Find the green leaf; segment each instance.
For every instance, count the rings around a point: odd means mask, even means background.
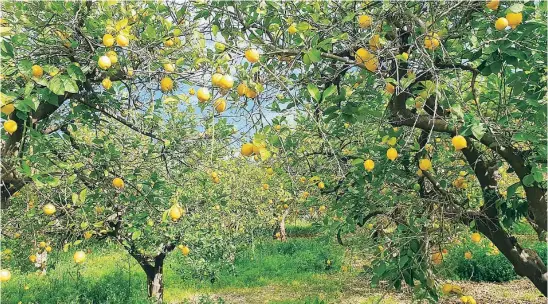
[[[335,85],[331,85],[331,86],[324,90],[323,94],[322,95],[322,100],[325,100],[332,95],[336,93],[337,93],[337,87]]]
[[[85,188],[80,192],[79,197],[79,199],[80,203],[84,203],[87,196],[87,188]]]
[[[320,93],[318,87],[313,84],[309,83],[307,86],[307,89],[312,98],[317,101],[320,101]]]
[[[70,64],[67,68],[67,72],[72,79],[79,81],[84,82],[86,78],[80,67],[74,64]]]
[[[14,56],[13,50],[13,46],[6,40],[2,40],[4,41],[0,42],[0,52],[2,56],[7,56],[13,58]]]
[[[77,93],[79,90],[77,83],[71,78],[66,75],[61,75],[61,78],[63,82],[63,86],[65,91],[72,93]]]
[[[78,205],[79,197],[78,199],[78,194],[74,193],[73,192],[71,196],[72,202],[74,205]]]
[[[82,230],[83,229],[86,229],[89,225],[89,223],[87,222],[82,222],[80,226]]]
[[[18,64],[18,68],[20,72],[24,75],[28,77],[30,77],[32,73],[32,62],[26,59],[22,59]]]
[[[483,137],[485,133],[485,129],[483,123],[474,123],[471,128],[472,133],[479,141]]]
[[[319,62],[321,59],[321,53],[320,51],[316,49],[311,49],[307,54],[309,55],[309,59],[313,62]]]
[[[57,95],[64,95],[65,90],[63,81],[59,75],[54,77],[50,80],[48,87],[51,91]]]
[[[132,234],[132,240],[136,240],[136,239],[140,238],[140,237],[142,233],[140,230],[136,230],[138,231],[134,231]]]

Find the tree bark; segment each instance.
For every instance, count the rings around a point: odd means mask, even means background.
[[[287,240],[287,236],[285,226],[285,220],[289,212],[289,209],[287,209],[283,212],[282,217],[279,227],[280,227],[280,235],[281,241],[285,241]]]
[[[147,273],[147,285],[148,297],[153,299],[160,304],[163,300],[163,292],[164,288],[163,279],[163,262],[162,265],[155,265],[152,272]]]

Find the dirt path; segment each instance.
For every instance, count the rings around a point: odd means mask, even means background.
[[[378,303],[389,304],[412,303],[410,293],[406,292],[384,291],[380,289],[372,289],[366,280],[362,280],[358,277],[345,279],[336,292],[332,290],[323,293],[322,289],[328,287],[330,278],[326,278],[326,286],[318,286],[308,285],[302,282],[295,282],[295,284],[285,286],[272,284],[262,287],[227,290],[210,295],[214,298],[222,298],[225,303],[235,304],[294,303],[316,303],[315,299],[322,300],[326,303],[357,304],[371,304]],[[528,280],[516,280],[514,281],[500,284],[494,283],[456,282],[463,290],[465,294],[474,296],[478,304],[536,304],[547,303],[546,299],[539,293]],[[461,303],[457,295],[443,296],[438,303],[452,304]],[[197,298],[192,303],[198,303]]]

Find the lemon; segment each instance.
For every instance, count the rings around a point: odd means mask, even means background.
[[[321,190],[325,188],[325,186],[324,182],[319,182],[318,184],[318,188]]]
[[[195,89],[194,88],[190,88],[189,91],[189,95],[195,95]]]
[[[116,52],[111,50],[106,53],[106,55],[111,61],[111,65],[114,64],[116,64],[118,61],[117,54]]]
[[[360,15],[358,18],[358,23],[361,29],[362,28],[367,28],[371,26],[372,22],[373,21],[371,16],[367,15]]]
[[[219,85],[221,88],[226,89],[230,89],[233,87],[234,83],[234,82],[233,78],[229,75],[223,75],[220,80]]]
[[[14,105],[15,104],[11,103],[3,106],[2,105],[1,112],[6,115],[10,115],[15,109]]]
[[[170,63],[167,63],[163,64],[163,67],[166,72],[170,73],[175,71],[175,65]]]
[[[188,256],[190,252],[190,251],[189,247],[185,246],[180,246],[182,247],[179,247],[181,251],[181,252],[184,256]]]
[[[397,150],[394,148],[389,148],[387,151],[386,156],[387,154],[387,158],[393,161],[397,158],[398,154]]]
[[[35,263],[37,258],[36,259],[36,255],[31,255],[30,254],[29,259],[31,262],[31,263]]]
[[[477,233],[472,233],[471,238],[472,242],[477,243],[479,243],[481,240],[481,236],[480,234],[476,232]]]
[[[226,101],[224,98],[220,98],[214,101],[214,107],[217,113],[221,113],[225,111],[226,109]]]
[[[407,61],[409,57],[409,54],[407,52],[403,52],[401,55],[402,59],[405,61]]]
[[[0,282],[6,282],[10,280],[11,278],[11,273],[10,271],[6,269],[2,269],[1,271],[0,269]]]
[[[214,73],[211,78],[211,82],[213,86],[220,86],[220,82],[223,76],[223,75],[219,73]]]
[[[38,65],[33,65],[32,68],[32,76],[39,78],[40,77],[43,75],[43,69]]]
[[[169,39],[164,42],[164,46],[169,47],[173,46],[174,44],[174,40],[170,39]]]
[[[102,86],[106,89],[104,90],[109,90],[112,86],[112,81],[108,77],[104,79],[103,79],[101,83],[102,83]]]
[[[127,47],[129,44],[129,39],[125,36],[121,34],[116,37],[116,42],[118,46],[123,47]]]
[[[380,36],[377,34],[376,34],[372,36],[372,37],[369,41],[370,48],[373,50],[377,50],[381,46],[380,41]]]
[[[173,86],[173,81],[172,79],[168,77],[164,77],[160,82],[160,87],[161,91],[165,93],[170,91],[172,90],[174,85]]]
[[[269,189],[269,185],[267,184],[263,184],[262,186],[263,190],[268,190]]]
[[[442,291],[444,294],[448,294],[452,291],[453,287],[452,284],[444,284],[442,287]]]
[[[470,251],[466,251],[464,255],[465,259],[469,260],[472,259],[472,253]]]
[[[105,70],[111,67],[112,63],[109,57],[107,56],[101,56],[98,61],[98,65],[101,69]]]
[[[245,51],[245,58],[251,63],[255,63],[259,61],[260,56],[259,52],[255,49],[249,49]]]
[[[49,215],[53,215],[56,211],[56,209],[54,205],[50,203],[47,203],[43,208],[44,215],[45,214],[49,216]]]
[[[254,145],[250,143],[246,143],[242,145],[241,150],[241,154],[245,156],[249,156],[252,155],[253,151],[253,149]]]
[[[78,251],[74,253],[73,258],[76,264],[80,264],[84,262],[86,260],[86,256],[85,252],[82,251]]]
[[[500,1],[498,0],[492,0],[487,2],[486,7],[492,10],[496,10],[498,8],[499,4]]]
[[[374,169],[375,165],[373,160],[369,159],[365,161],[364,162],[364,167],[367,171],[371,172]]]
[[[428,171],[432,166],[431,161],[429,159],[425,158],[426,159],[421,159],[419,162],[419,168],[424,171]]]
[[[183,211],[182,207],[177,204],[173,204],[169,210],[169,215],[172,220],[172,221],[176,221],[183,215]]]
[[[208,101],[211,97],[209,90],[207,88],[201,87],[203,88],[198,89],[197,93],[197,97],[200,102],[204,102]]]
[[[250,88],[247,88],[246,92],[245,93],[246,97],[248,98],[252,98],[252,99],[257,97],[257,95],[258,95],[256,91]]]
[[[240,83],[242,84],[238,85],[237,90],[238,95],[241,96],[245,95],[247,90],[248,89],[246,84],[244,83]]]
[[[292,23],[288,29],[288,33],[291,35],[295,34],[295,32],[296,34],[298,30],[295,24],[293,22],[293,25]]]
[[[507,19],[503,17],[499,18],[498,18],[495,23],[495,28],[500,31],[504,31],[509,24],[509,23]]]
[[[355,59],[357,63],[361,64],[372,57],[372,55],[364,48],[359,48],[355,53]]]
[[[105,34],[102,39],[102,42],[105,47],[110,47],[114,45],[115,40],[113,36],[109,34]]]
[[[467,143],[466,139],[462,136],[461,135],[457,135],[452,138],[452,144],[457,151],[467,148]]]
[[[112,180],[112,184],[115,188],[119,189],[123,189],[124,187],[124,181],[120,178],[117,177]]]
[[[46,252],[50,253],[52,251],[52,247],[50,246],[48,246],[45,248]]]
[[[12,134],[16,131],[18,127],[16,122],[13,120],[6,120],[3,125],[4,129],[7,133]]]
[[[508,21],[508,25],[510,25],[513,29],[522,22],[522,13],[515,13],[509,12],[508,14],[507,12],[506,18]]]

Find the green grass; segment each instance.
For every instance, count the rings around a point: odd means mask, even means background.
[[[235,258],[234,267],[226,267],[217,274],[217,280],[213,283],[193,277],[185,269],[195,263],[175,250],[166,260],[165,275],[165,299],[169,302],[181,301],[202,294],[241,292],[246,289],[249,293],[266,286],[275,286],[297,294],[300,289],[305,288],[310,289],[310,294],[321,293],[333,296],[339,292],[342,280],[333,280],[330,275],[342,275],[340,271],[343,255],[343,249],[325,238],[308,238],[290,239],[286,242],[270,240],[255,244],[254,248],[242,252]],[[87,261],[79,268],[74,265],[69,254],[63,254],[55,267],[49,270],[45,277],[33,273],[27,274],[14,273],[12,280],[2,286],[2,303],[36,303],[148,303],[146,299],[146,278],[139,265],[126,253],[116,248],[105,249],[94,249],[93,253],[88,255]],[[315,298],[307,296],[301,299],[297,296],[296,302],[278,302],[281,303],[317,303]],[[201,302],[210,303],[206,296]],[[327,260],[331,260],[331,266],[327,265]],[[25,290],[25,284],[29,289]]]

